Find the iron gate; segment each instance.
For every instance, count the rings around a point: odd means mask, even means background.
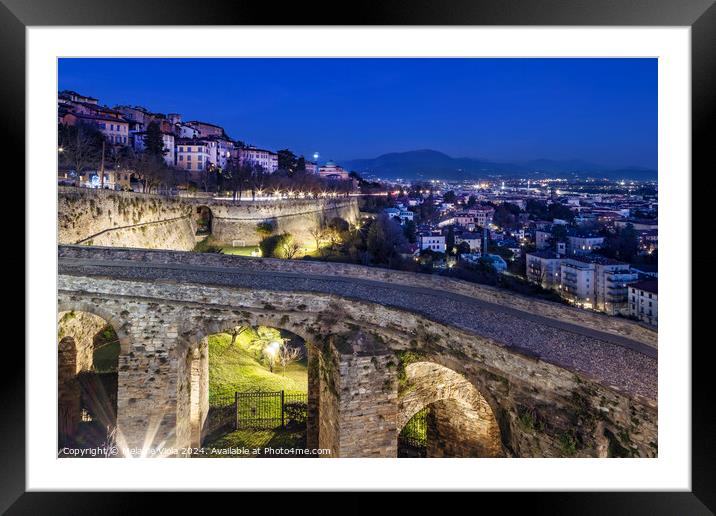
[[[216,434],[222,431],[245,429],[272,429],[305,425],[307,417],[307,393],[288,393],[284,391],[252,391],[250,392],[236,392],[233,398],[224,396],[211,399],[208,421],[208,430],[210,434]]]

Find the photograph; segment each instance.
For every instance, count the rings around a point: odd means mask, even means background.
[[[588,458],[659,459],[658,377],[660,103],[660,60],[656,57],[73,57],[56,58],[57,398],[57,459],[152,458],[192,459],[243,458]],[[689,171],[669,170],[671,179]]]

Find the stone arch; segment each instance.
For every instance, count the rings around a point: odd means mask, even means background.
[[[210,207],[206,205],[198,205],[194,207],[194,221],[196,228],[196,236],[208,236],[212,234],[213,224],[213,213]]]
[[[95,360],[95,340],[100,333],[109,326],[114,329],[119,341],[120,356],[123,348],[128,349],[127,335],[119,332],[116,320],[103,309],[86,302],[69,301],[60,299],[58,306],[58,395],[59,437],[61,444],[77,446],[99,446],[105,444],[117,423],[118,379],[119,362],[109,370],[97,371]]]
[[[318,408],[320,392],[318,374],[318,353],[314,344],[314,336],[307,329],[305,320],[300,323],[283,314],[260,311],[241,310],[223,313],[217,312],[209,316],[185,320],[180,328],[177,347],[175,351],[181,369],[177,386],[177,435],[179,442],[189,440],[192,447],[201,446],[211,430],[208,426],[209,404],[209,368],[208,337],[225,331],[238,326],[264,326],[290,332],[304,340],[306,348],[308,391],[307,445],[314,448],[318,446],[319,418]]]
[[[434,362],[420,361],[408,364],[405,368],[405,383],[399,396],[397,420],[397,437],[408,421],[418,412],[427,406],[431,409],[428,418],[428,456],[481,457],[496,457],[505,456],[499,426],[491,406],[479,390],[461,374]]]
[[[115,313],[99,304],[83,300],[70,300],[61,296],[58,300],[58,322],[65,313],[76,312],[80,312],[88,314],[104,320],[106,324],[111,325],[115,331],[119,340],[120,348],[120,354],[127,354],[130,350],[130,339],[127,332],[126,321],[116,315]]]

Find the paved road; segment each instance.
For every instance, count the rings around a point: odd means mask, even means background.
[[[311,274],[284,273],[273,271],[248,271],[240,268],[203,266],[174,263],[141,263],[125,260],[99,260],[62,257],[59,261],[59,274],[98,276],[107,276],[119,279],[150,281],[162,279],[265,290],[313,292],[339,295],[346,298],[377,303],[414,312],[436,321],[458,327],[472,333],[488,337],[520,353],[527,354],[569,369],[582,372],[598,379],[603,383],[655,400],[657,389],[657,350],[643,343],[624,337],[527,312],[455,293],[363,279]]]

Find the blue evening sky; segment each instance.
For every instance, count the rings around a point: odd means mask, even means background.
[[[633,166],[657,168],[657,59],[209,59],[73,58],[59,60],[59,87],[99,98],[100,103],[140,105],[158,113],[180,112],[186,121],[196,119],[222,125],[230,136],[269,149],[289,148],[308,157],[318,150],[322,159],[373,158],[383,153],[423,149],[439,150],[455,157],[469,157],[505,161],[522,161],[532,159],[579,159],[612,167]]]

